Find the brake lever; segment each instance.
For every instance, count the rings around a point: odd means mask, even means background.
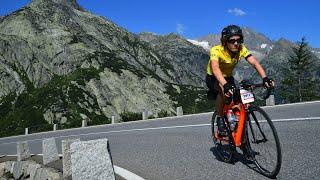
[[[236,89],[232,89],[231,92],[232,90],[232,95],[231,93],[230,97],[225,97],[225,104],[229,105],[234,99],[234,94],[235,96]]]

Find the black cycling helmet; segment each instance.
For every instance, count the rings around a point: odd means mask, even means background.
[[[226,27],[222,30],[221,35],[221,42],[224,46],[225,44],[225,43],[231,36],[238,35],[243,39],[243,35],[242,31],[240,27],[236,25],[230,25]]]

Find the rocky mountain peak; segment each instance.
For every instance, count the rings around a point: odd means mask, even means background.
[[[168,39],[174,39],[172,40],[177,39],[183,39],[180,35],[173,33],[170,33],[164,37]]]
[[[220,35],[216,34],[218,35],[214,34],[209,34],[209,35],[202,37],[196,40],[200,41],[204,41],[208,42],[210,46],[212,46],[216,45],[220,43]]]
[[[293,47],[291,46],[295,46],[295,44],[288,40],[284,38],[280,38],[277,42],[276,40],[275,46],[280,46],[282,48],[288,48],[286,49]]]
[[[38,6],[39,8],[39,4],[41,6],[51,6],[53,2],[55,4],[56,4],[60,6],[63,6],[79,10],[84,11],[84,9],[78,4],[76,0],[32,0],[31,4],[29,5],[32,6]]]
[[[154,34],[156,33],[146,32],[141,32],[143,33],[139,33],[138,35],[141,40],[148,42],[155,40],[158,38],[158,35]]]

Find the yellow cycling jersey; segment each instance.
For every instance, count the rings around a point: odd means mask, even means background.
[[[211,66],[211,61],[213,61],[214,60],[219,62],[219,66],[222,73],[224,77],[228,77],[232,76],[232,72],[237,63],[243,58],[246,58],[250,56],[251,54],[246,47],[242,44],[240,46],[240,53],[236,56],[232,58],[224,47],[225,46],[220,45],[214,46],[210,49],[210,59],[207,66],[207,74],[212,75],[213,75],[212,69]]]

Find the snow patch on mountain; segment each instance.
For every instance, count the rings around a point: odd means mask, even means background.
[[[199,41],[188,39],[188,41],[195,45],[202,47],[206,50],[209,51],[210,49],[210,47],[209,42],[205,41]]]
[[[260,48],[261,46],[261,49],[263,49],[267,47],[267,44],[261,44]]]

